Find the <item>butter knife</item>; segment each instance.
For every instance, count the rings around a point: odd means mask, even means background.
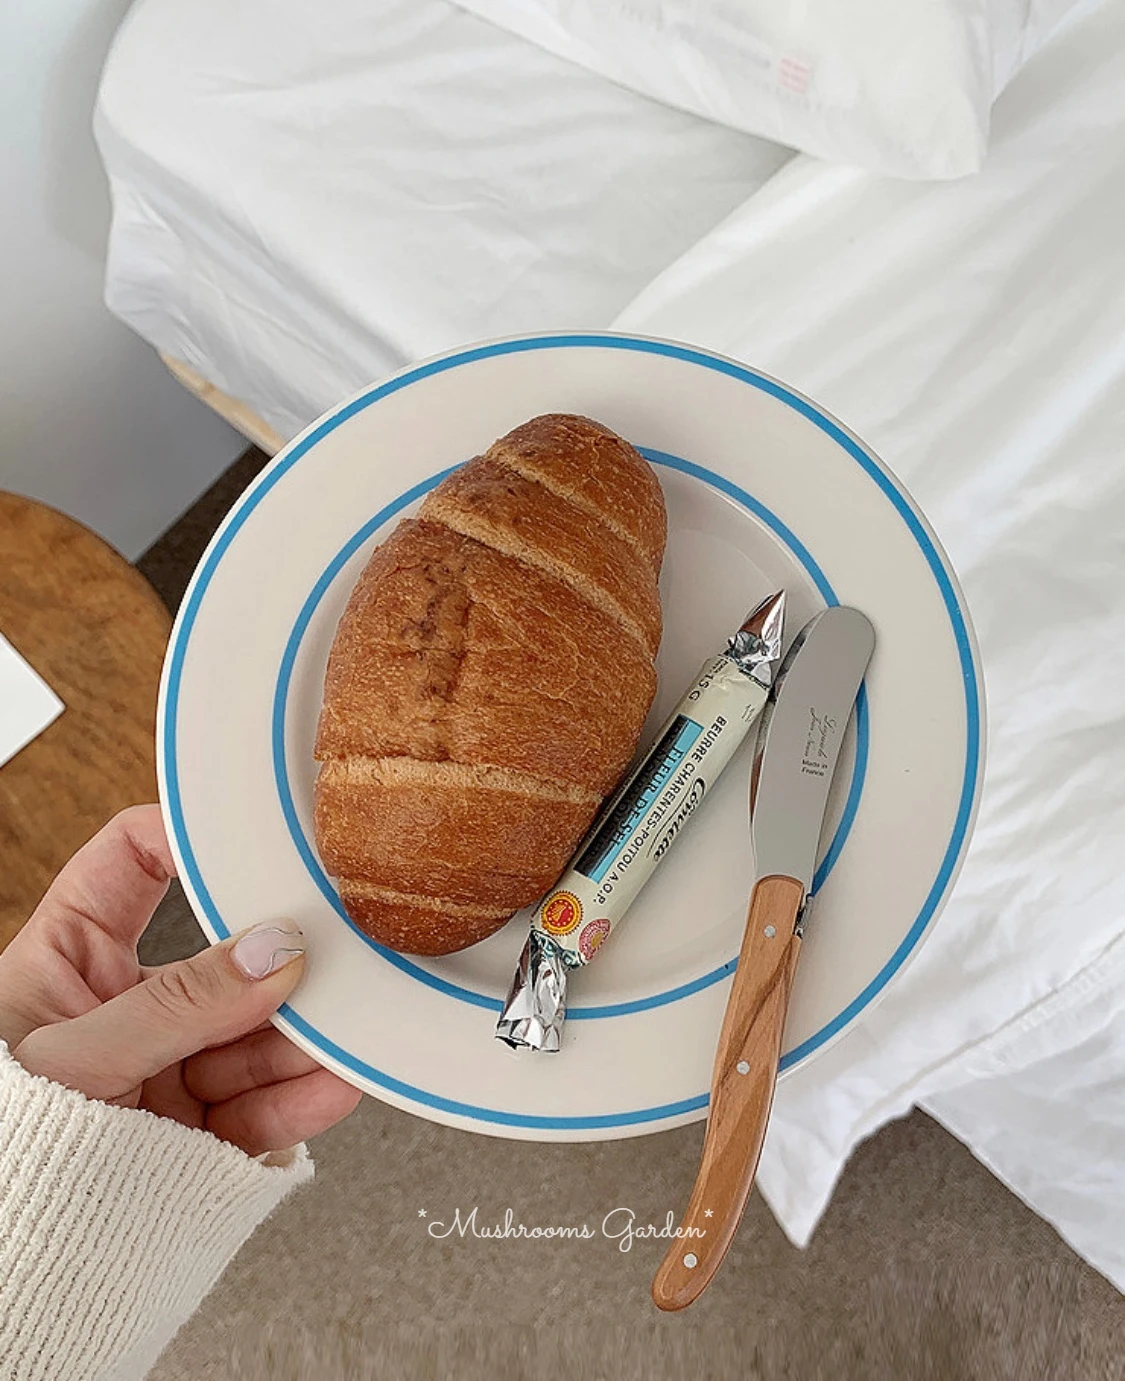
[[[798,635],[783,662],[763,718],[751,780],[751,831],[757,872],[744,937],[718,1043],[701,1164],[681,1226],[652,1283],[653,1300],[662,1310],[681,1310],[700,1295],[716,1273],[737,1230],[756,1171],[772,1103],[787,1008],[809,904],[819,838],[844,732],[874,647],[874,629],[858,610],[834,605],[810,621]]]

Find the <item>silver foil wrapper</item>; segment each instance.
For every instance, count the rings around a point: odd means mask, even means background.
[[[559,1052],[566,1013],[567,963],[561,949],[548,937],[534,930],[529,933],[496,1028],[496,1036],[514,1049],[521,1048]]]

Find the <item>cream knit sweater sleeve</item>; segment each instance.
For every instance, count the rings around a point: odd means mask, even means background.
[[[192,1314],[241,1244],[293,1188],[311,1178],[314,1170],[304,1147],[256,1159],[206,1133],[142,1111],[106,1105],[25,1071],[0,1041],[0,1378],[7,1381],[130,1381],[143,1377],[180,1325]]]

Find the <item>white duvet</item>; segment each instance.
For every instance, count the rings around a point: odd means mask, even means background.
[[[943,1121],[1097,1267],[1125,1289],[1125,15],[1111,0],[1052,40],[1003,95],[994,113],[992,151],[981,174],[949,184],[903,183],[821,163],[646,102],[432,0],[341,0],[334,6],[141,0],[121,37],[99,98],[98,131],[116,199],[107,293],[112,308],[162,350],[179,356],[289,435],[356,386],[416,356],[511,330],[611,325],[695,342],[737,356],[810,394],[863,436],[904,479],[941,535],[965,586],[982,646],[991,742],[986,787],[974,845],[953,897],[919,958],[855,1030],[780,1087],[759,1183],[793,1240],[807,1240],[855,1143],[917,1103]],[[565,175],[546,179],[537,150]]]
[[[1075,24],[1035,59],[995,107],[992,151],[982,173],[952,184],[908,184],[800,158],[650,286],[615,323],[622,328],[689,340],[750,362],[810,394],[861,434],[904,480],[936,527],[961,577],[980,639],[988,700],[989,752],[982,807],[966,866],[930,941],[873,1012],[835,1046],[781,1084],[758,1182],[792,1238],[807,1240],[853,1145],[884,1122],[920,1103],[950,1128],[1093,1263],[1125,1290],[1125,6],[1109,3]]]
[[[114,197],[106,291],[109,307],[149,341],[250,406],[286,439],[362,386],[419,358],[489,336],[604,325],[652,278],[768,179],[791,152],[647,100],[538,49],[443,0],[237,0],[135,0],[105,68],[94,125]]]

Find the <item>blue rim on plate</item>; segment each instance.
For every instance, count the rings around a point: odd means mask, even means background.
[[[445,356],[407,370],[357,397],[316,425],[277,458],[236,505],[195,574],[174,631],[166,676],[160,744],[166,809],[187,882],[214,933],[222,938],[230,933],[207,888],[191,845],[182,808],[175,750],[179,694],[188,640],[206,590],[225,552],[249,515],[273,485],[322,439],[359,412],[391,394],[433,375],[495,356],[550,349],[593,348],[633,351],[673,358],[726,375],[774,397],[819,428],[856,462],[886,497],[919,546],[941,594],[958,650],[966,704],[966,750],[962,787],[950,839],[923,905],[894,953],[873,980],[840,1013],[782,1059],[781,1070],[790,1068],[830,1040],[875,999],[913,951],[939,906],[958,865],[971,824],[980,776],[982,716],[979,682],[967,623],[944,560],[906,494],[887,470],[835,421],[785,386],[734,361],[671,342],[608,334],[543,335],[495,342]],[[418,1104],[479,1122],[544,1130],[594,1130],[660,1121],[704,1109],[709,1094],[655,1107],[579,1117],[549,1117],[507,1112],[458,1102],[405,1083],[346,1052],[285,1003],[277,1014],[313,1047],[383,1089]],[[676,457],[648,451],[648,458],[683,469],[731,494],[787,540],[774,516],[728,481]],[[857,759],[845,815],[819,873],[820,882],[837,857],[859,801],[865,758],[857,735]],[[811,574],[827,603],[837,602],[813,559],[790,533],[789,547]],[[377,516],[383,521],[431,488],[441,475],[414,487]],[[469,1001],[495,1005],[492,999],[445,983],[418,969],[431,984]],[[284,697],[275,698],[273,732],[276,765],[277,735],[284,732]],[[725,976],[730,964],[686,986],[693,992]],[[645,1007],[688,995],[679,989],[641,1001]],[[283,793],[282,802],[291,833],[295,822]],[[361,531],[369,534],[382,524],[374,521]],[[327,571],[313,593],[330,583]],[[600,1014],[596,1008],[584,1010],[587,1020]],[[293,635],[285,655],[297,653]],[[345,551],[365,540],[358,533]],[[866,728],[866,702],[859,710]]]

